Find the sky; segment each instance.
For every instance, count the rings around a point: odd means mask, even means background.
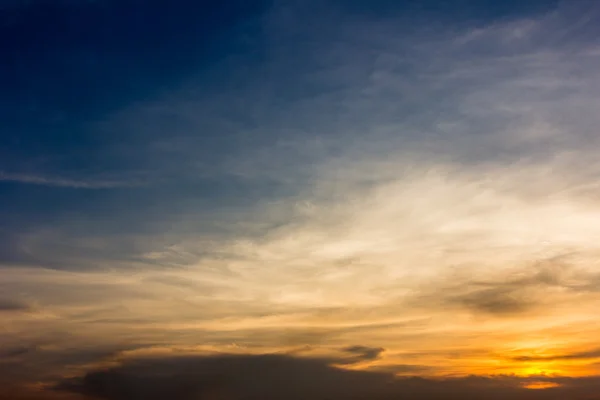
[[[248,0],[0,0],[0,399],[210,400],[297,399],[333,400],[450,399],[600,399],[600,134],[600,4],[593,0]]]

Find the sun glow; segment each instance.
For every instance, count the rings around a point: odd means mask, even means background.
[[[552,388],[560,387],[560,384],[556,383],[557,382],[540,381],[537,381],[533,382],[528,382],[522,385],[523,388],[535,390],[551,389]]]
[[[543,365],[532,365],[534,366],[529,366],[522,369],[518,372],[518,375],[525,376],[534,376],[555,375],[561,372],[560,371]]]

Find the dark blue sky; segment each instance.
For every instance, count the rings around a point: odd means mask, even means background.
[[[4,170],[13,173],[28,172],[41,162],[45,168],[93,170],[108,168],[115,160],[107,160],[103,152],[125,137],[95,134],[88,129],[90,122],[101,121],[109,115],[134,103],[151,100],[171,91],[192,74],[197,76],[227,57],[240,56],[243,69],[264,61],[266,41],[260,20],[272,5],[270,1],[94,1],[39,1],[11,2],[2,8],[2,32],[0,46],[2,50],[1,76],[2,156]],[[427,20],[431,24],[450,18],[455,25],[483,23],[517,16],[551,7],[555,1],[501,2],[484,0],[476,1],[366,1],[325,1],[352,13],[380,16],[398,15],[417,26]],[[218,76],[221,80],[202,79],[202,90],[209,92],[229,84],[226,72]],[[304,8],[322,9],[313,2],[306,2]],[[308,14],[302,23],[311,24]],[[218,136],[219,131],[204,134]]]
[[[233,54],[243,54],[251,63],[260,59],[260,29],[259,20],[268,3],[258,1],[202,2],[188,1],[57,1],[16,2],[1,7],[0,116],[2,123],[0,143],[0,172],[17,179],[3,179],[0,183],[3,243],[15,251],[14,238],[22,231],[49,224],[67,214],[84,216],[101,223],[116,214],[133,218],[132,230],[140,222],[135,214],[142,209],[149,214],[157,205],[159,192],[171,189],[172,181],[161,187],[127,188],[81,188],[78,183],[90,180],[129,181],[131,177],[162,166],[148,165],[144,145],[158,137],[174,136],[173,130],[186,123],[165,114],[162,128],[130,132],[108,129],[100,131],[94,127],[135,103],[151,101],[178,87],[189,75],[200,75],[220,60]],[[183,197],[203,197],[222,185],[205,181],[202,188],[189,187],[182,181],[180,191]],[[226,83],[201,79],[200,89],[209,92]],[[211,143],[220,136],[221,132],[196,132]],[[171,198],[168,203],[177,210],[179,200]],[[36,182],[37,177],[51,182]]]
[[[334,29],[323,15],[366,16],[376,18],[397,18],[397,24],[406,24],[407,32],[450,22],[458,29],[509,19],[549,9],[555,1],[504,2],[491,1],[358,1],[296,2],[295,33],[279,40],[264,24],[270,13],[287,2],[259,1],[158,1],[110,0],[90,1],[39,1],[4,3],[1,9],[0,58],[0,168],[1,258],[10,261],[21,260],[18,243],[22,235],[70,218],[88,220],[87,231],[146,232],[153,221],[163,221],[168,213],[183,213],[192,205],[209,210],[217,204],[253,203],[260,197],[278,196],[283,188],[275,182],[248,183],[218,171],[222,161],[256,147],[287,138],[287,133],[263,135],[259,130],[290,102],[322,93],[325,86],[313,89],[303,83],[304,72],[318,67],[319,61],[307,43],[320,39],[312,34]],[[184,97],[193,100],[201,97],[209,111],[199,110],[195,119],[167,110],[147,111],[124,122],[112,122],[139,105],[150,104],[186,90],[186,86],[194,86]],[[257,115],[250,108],[255,80],[268,87],[270,97]],[[277,41],[292,64],[272,69],[272,42]],[[222,92],[246,94],[240,105],[227,100],[214,100]],[[194,150],[191,154],[168,150],[168,143]],[[311,36],[304,36],[302,25],[311,26]],[[190,164],[201,170],[190,176]],[[160,222],[154,229],[165,229]],[[219,114],[217,123],[210,119]]]

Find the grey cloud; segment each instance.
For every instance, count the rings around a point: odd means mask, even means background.
[[[450,300],[464,306],[469,309],[478,312],[482,312],[499,315],[514,314],[525,312],[533,307],[536,303],[533,299],[529,299],[518,291],[500,287],[481,290],[477,290],[471,293],[453,298]]]
[[[486,314],[496,316],[511,316],[521,314],[532,310],[538,306],[541,300],[529,290],[529,284],[517,284],[513,282],[499,281],[501,282],[466,282],[448,287],[438,287],[434,293],[425,292],[418,295],[412,301],[415,305],[436,308],[462,308],[477,314]]]
[[[353,357],[351,362],[355,362],[373,360],[379,358],[381,354],[386,350],[380,347],[372,347],[356,345],[357,346],[350,346],[343,349],[342,350],[347,353],[350,353]]]
[[[590,273],[586,274],[581,274],[576,281],[563,285],[568,289],[577,292],[583,292],[581,293],[590,292],[595,293],[600,292],[600,274],[596,273]]]
[[[523,314],[536,309],[546,304],[548,299],[547,292],[555,290],[578,292],[596,291],[600,280],[594,275],[576,270],[568,261],[569,254],[542,261],[535,265],[530,266],[529,270],[523,268],[517,276],[508,275],[503,279],[490,279],[484,280],[466,279],[462,282],[449,286],[442,284],[436,287],[434,291],[427,290],[416,297],[428,306],[439,307],[460,307],[478,313],[500,316],[509,316]]]
[[[417,400],[476,399],[555,400],[568,398],[578,400],[599,398],[589,396],[600,388],[600,378],[582,379],[543,377],[518,378],[513,376],[483,377],[475,376],[453,379],[395,378],[392,373],[343,370],[328,366],[326,361],[315,359],[301,359],[276,355],[248,356],[221,355],[208,357],[193,356],[136,360],[111,369],[91,371],[79,378],[63,381],[56,386],[57,390],[79,393],[107,400],[165,399],[180,400],[203,399],[291,399],[324,399],[349,400],[376,399],[385,400],[408,398]],[[555,388],[538,391],[523,389],[522,384],[541,381],[563,385]]]
[[[343,395],[347,397],[352,395],[352,390],[348,386],[351,380],[346,372],[329,367],[320,360],[303,360],[271,355],[253,357],[249,356],[188,357],[147,360],[139,360],[115,369],[91,372],[78,381],[64,382],[60,388],[111,400],[158,399],[169,398],[174,399],[211,398],[216,395],[225,398],[288,398],[292,399],[321,398],[324,394],[328,396]],[[386,376],[374,374],[355,374],[364,387],[362,391],[373,389],[386,383]]]
[[[65,334],[55,340],[25,340],[16,341],[11,345],[0,348],[0,380],[7,379],[18,382],[46,381],[61,378],[65,372],[79,369],[86,365],[111,361],[125,352],[142,348],[143,344],[130,345],[126,344],[94,345],[88,342],[83,342],[76,338],[64,338],[69,334]]]
[[[6,382],[0,381],[0,400],[89,400],[91,399],[75,394],[69,394],[46,391],[41,390],[37,388],[29,386],[23,386],[10,381]]]
[[[0,349],[0,359],[4,360],[4,361],[8,360],[12,360],[20,358],[20,357],[28,354],[35,350],[35,347],[21,346],[10,348],[4,349]]]
[[[368,368],[368,371],[387,373],[393,374],[414,375],[419,375],[425,373],[430,373],[436,368],[429,366],[424,365],[404,364],[390,364],[386,365],[376,365]]]
[[[32,310],[32,306],[26,302],[15,299],[0,298],[0,312],[24,312]]]
[[[517,361],[529,362],[532,361],[551,361],[574,360],[600,359],[600,349],[594,349],[588,351],[578,352],[566,354],[551,356],[524,356],[514,357],[510,360]]]

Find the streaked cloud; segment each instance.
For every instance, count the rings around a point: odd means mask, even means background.
[[[141,184],[140,182],[108,181],[96,181],[76,180],[63,178],[38,176],[34,175],[9,173],[1,172],[0,170],[0,181],[13,182],[27,184],[72,188],[91,189],[106,189],[133,186],[137,186]]]

